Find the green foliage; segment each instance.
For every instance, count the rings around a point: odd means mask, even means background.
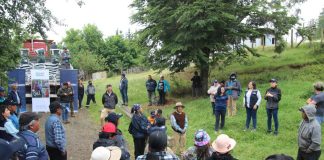
[[[316,34],[317,34],[317,38],[321,38],[321,32],[323,28],[324,30],[324,7],[323,9],[319,16],[317,25],[317,29]]]
[[[280,39],[279,41],[277,38],[276,43],[276,44],[274,52],[279,53],[277,54],[281,54],[285,49],[287,45],[287,42],[281,38]]]
[[[77,54],[73,54],[72,63],[73,64],[75,68],[77,68],[86,72],[86,75],[99,71],[105,70],[106,68],[105,62],[102,56],[91,53],[92,52],[82,51],[84,52],[80,52]]]
[[[5,72],[11,69],[15,68],[20,58],[19,50],[20,46],[24,39],[26,33],[40,33],[41,36],[46,39],[45,31],[50,29],[51,25],[55,23],[58,23],[55,17],[51,13],[45,6],[45,1],[41,0],[25,1],[8,0],[4,1],[0,1],[0,78],[6,77]]]
[[[253,1],[249,0],[234,0],[228,1],[222,0],[217,2],[210,0],[195,0],[187,1],[177,0],[171,1],[149,0],[134,0],[132,7],[138,11],[132,17],[132,21],[146,27],[139,31],[142,44],[150,49],[147,55],[147,60],[153,68],[161,71],[166,68],[173,72],[178,72],[183,70],[191,64],[194,63],[201,73],[203,84],[203,88],[207,88],[207,80],[210,65],[219,64],[229,64],[236,57],[247,57],[250,52],[255,54],[254,50],[250,49],[246,46],[241,44],[241,40],[255,37],[259,37],[265,34],[273,34],[277,37],[280,37],[288,32],[291,27],[297,23],[297,18],[292,16],[288,16],[288,10],[284,2],[298,3],[295,1],[277,1],[257,0]]]

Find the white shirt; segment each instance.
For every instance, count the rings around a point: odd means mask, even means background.
[[[251,94],[253,90],[248,90],[246,93],[246,94],[243,99],[243,105],[245,105],[245,100],[249,109],[250,104],[250,100]],[[261,100],[261,98],[262,100],[261,95],[259,90],[257,90],[257,95],[258,101],[256,103],[257,106],[260,106]]]

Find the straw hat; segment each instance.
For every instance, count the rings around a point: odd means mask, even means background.
[[[220,134],[212,144],[212,146],[217,152],[222,154],[227,153],[232,150],[235,146],[236,145],[236,141],[228,136],[224,134]]]
[[[177,102],[175,107],[174,108],[175,110],[178,106],[179,107],[185,108],[185,107],[181,102]]]
[[[98,147],[92,152],[90,160],[119,160],[121,156],[121,149],[115,146],[111,146],[107,147]]]

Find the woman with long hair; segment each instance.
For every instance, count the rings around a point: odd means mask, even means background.
[[[261,99],[261,94],[259,90],[257,89],[256,84],[254,81],[250,81],[248,84],[247,90],[245,92],[243,100],[243,104],[246,109],[246,116],[247,114],[246,120],[245,131],[249,129],[251,118],[253,123],[253,127],[252,131],[254,131],[256,130],[257,122],[257,112],[259,105],[260,107]]]
[[[215,102],[214,111],[216,119],[215,126],[215,132],[217,132],[224,127],[225,123],[225,118],[227,105],[228,97],[225,91],[225,87],[221,86],[223,87],[219,87],[216,94],[215,95]]]
[[[205,160],[212,156],[212,154],[214,151],[210,144],[210,137],[207,132],[202,129],[199,129],[195,134],[194,146],[190,147],[182,156],[183,159],[188,160]]]
[[[139,155],[143,155],[144,153],[146,142],[148,134],[148,130],[150,126],[149,124],[150,124],[143,112],[142,108],[140,104],[134,104],[131,110],[131,112],[133,115],[130,125],[128,130],[130,134],[132,134],[134,142],[134,150],[135,160]]]
[[[18,138],[17,133],[19,132],[15,127],[11,120],[9,118],[10,114],[10,110],[6,107],[8,106],[1,105],[3,106],[0,106],[0,138],[1,138],[9,142],[13,140],[15,139],[13,138]]]

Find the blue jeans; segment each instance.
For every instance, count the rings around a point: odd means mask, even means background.
[[[320,124],[324,122],[324,116],[315,116],[317,121],[318,121],[319,125]]]
[[[120,91],[122,98],[123,104],[128,104],[128,100],[127,89],[121,89]]]
[[[273,116],[275,127],[275,132],[278,132],[278,125],[279,127],[278,120],[278,108],[274,109],[267,109],[267,116],[268,118],[267,123],[268,127],[268,131],[271,131],[272,122],[272,118]]]
[[[215,125],[215,131],[219,131],[218,130],[223,128],[225,124],[225,120],[226,110],[215,110],[215,116],[216,120]],[[220,121],[221,119],[221,123]]]
[[[252,119],[253,125],[253,129],[256,129],[257,121],[257,108],[256,110],[252,108],[247,108],[246,106],[246,112],[247,116],[246,121],[246,128],[248,129],[250,125],[251,117]]]
[[[62,118],[63,122],[69,121],[68,120],[68,118],[69,114],[68,116],[69,111],[70,103],[61,103],[62,109]]]

